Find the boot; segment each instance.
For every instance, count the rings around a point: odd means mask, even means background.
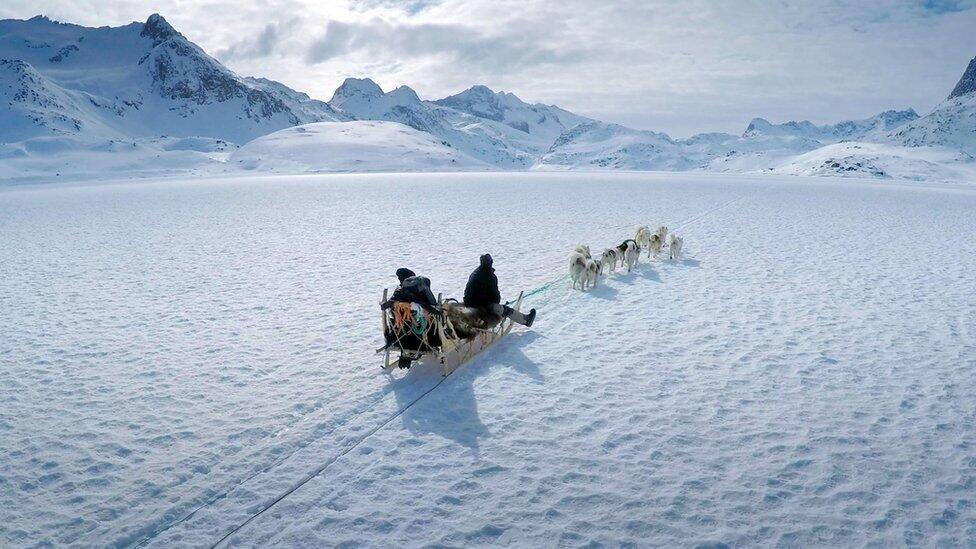
[[[531,309],[528,315],[522,313],[506,306],[504,312],[504,316],[511,319],[514,322],[530,327],[534,321],[536,313],[536,309]]]

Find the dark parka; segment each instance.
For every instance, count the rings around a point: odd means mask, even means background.
[[[471,273],[467,282],[464,293],[464,305],[469,307],[484,308],[501,302],[498,286],[498,281],[493,268],[493,261],[490,254],[483,254],[480,259],[480,266]]]
[[[416,275],[412,270],[405,268],[400,268],[395,272],[401,284],[393,293],[390,300],[381,307],[385,310],[391,306],[392,302],[397,301],[416,303],[422,306],[430,312],[438,312],[439,310],[436,299],[433,294],[430,288],[430,280],[426,277]]]

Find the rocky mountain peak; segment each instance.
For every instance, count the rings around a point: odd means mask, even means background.
[[[457,95],[459,96],[478,97],[487,97],[494,96],[494,91],[486,86],[482,85],[475,85]]]
[[[951,93],[948,98],[949,99],[976,92],[976,56],[970,62],[965,72]]]
[[[154,12],[146,21],[140,34],[141,36],[151,38],[155,45],[171,37],[178,36],[182,36],[160,15]]]
[[[393,90],[388,94],[399,102],[407,104],[419,103],[421,101],[415,90],[408,86],[402,85]]]
[[[372,80],[368,78],[346,78],[342,84],[336,90],[333,97],[333,102],[337,99],[356,95],[373,96],[379,96],[383,95],[383,89]]]

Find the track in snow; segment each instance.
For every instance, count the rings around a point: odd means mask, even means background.
[[[242,523],[223,536],[210,547],[214,548],[219,546],[254,520],[327,469],[331,465],[353,450],[368,438],[400,416],[408,409],[441,385],[445,377],[419,396],[379,425],[369,431],[362,437],[346,448],[336,456],[326,462],[320,467],[313,471],[278,497],[262,507]],[[726,208],[739,201],[744,197],[739,197],[700,214],[675,226],[676,229],[685,227],[713,213]],[[177,522],[182,523],[193,514]],[[564,276],[554,280],[558,281],[564,279]],[[163,530],[168,530],[169,526]]]

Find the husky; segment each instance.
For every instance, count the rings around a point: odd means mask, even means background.
[[[598,282],[599,277],[602,271],[602,266],[600,262],[592,259],[588,259],[585,264],[584,289],[588,286],[591,287],[596,287]]]
[[[589,245],[580,245],[575,248],[574,252],[580,254],[587,259],[592,258]]]
[[[627,267],[627,272],[630,272],[639,259],[640,248],[634,239],[629,239],[617,246],[618,253],[622,256]]]
[[[569,255],[569,274],[573,284],[572,287],[575,289],[578,283],[582,289],[585,289],[587,260],[589,261],[584,255],[575,251]]]
[[[649,256],[656,258],[662,247],[663,242],[660,236],[656,233],[650,235],[649,240]]]
[[[656,232],[660,239],[661,243],[667,242],[668,228],[667,226],[661,225]]]
[[[642,226],[638,228],[634,239],[640,248],[648,250],[648,257],[650,257],[650,248],[649,248],[651,233],[649,227],[645,226]]]
[[[672,260],[676,259],[680,257],[683,243],[683,238],[680,237],[672,233],[669,236],[669,245],[670,259]]]
[[[617,262],[622,260],[622,257],[616,248],[607,248],[602,254],[600,260],[602,272],[615,273],[617,265]]]

